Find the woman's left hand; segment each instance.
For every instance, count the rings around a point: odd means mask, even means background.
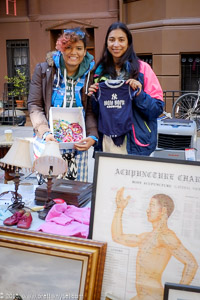
[[[138,81],[134,79],[128,79],[126,82],[126,84],[129,84],[133,90],[135,90],[139,89],[139,90],[136,95],[137,97],[141,92],[142,88],[142,84]]]
[[[81,151],[85,151],[89,149],[89,148],[95,144],[95,142],[93,138],[89,137],[88,137],[84,139],[82,139],[78,144],[77,142],[74,146],[74,148],[77,150]]]

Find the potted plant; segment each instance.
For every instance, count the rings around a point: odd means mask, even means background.
[[[12,77],[4,76],[6,77],[4,77],[11,86],[10,90],[8,92],[8,96],[10,96],[15,97],[17,105],[17,107],[23,107],[24,105],[24,97],[28,96],[27,95],[27,78],[24,72],[21,72],[20,69],[17,69],[16,71],[16,75]]]

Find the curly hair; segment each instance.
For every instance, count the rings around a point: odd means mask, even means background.
[[[86,48],[86,36],[85,32],[78,27],[76,28],[68,29],[64,30],[64,33],[59,36],[56,42],[56,50],[63,52],[67,49],[67,47],[73,43],[77,42],[80,40],[82,40],[84,45],[84,48]]]

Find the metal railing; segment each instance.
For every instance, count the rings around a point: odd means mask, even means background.
[[[189,93],[197,93],[199,92],[192,90],[194,91],[182,91],[174,90],[176,91],[171,90],[173,91],[167,90],[169,91],[163,91],[163,97],[165,104],[166,109],[167,107],[167,111],[171,113],[172,112],[172,108],[176,100],[182,95]]]
[[[4,111],[0,116],[0,123],[12,123],[14,126],[16,123],[16,106],[14,97],[8,97],[7,92],[8,91],[4,91],[3,96],[3,107]],[[190,91],[166,90],[168,91],[163,91],[163,96],[165,104],[165,111],[169,112],[170,113],[172,112],[172,108],[175,102],[181,95],[189,93],[199,93],[196,91]],[[27,107],[24,107],[24,109],[27,109]]]
[[[15,107],[15,102],[14,97],[7,97],[3,92],[2,110],[1,114],[0,115],[0,123],[3,125],[8,125],[8,124],[12,125],[16,125],[17,123],[17,119]]]

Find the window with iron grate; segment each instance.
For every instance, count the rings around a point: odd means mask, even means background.
[[[145,62],[146,62],[152,67],[153,62],[152,55],[150,54],[138,54],[137,57],[138,55],[139,59]]]
[[[181,57],[181,90],[186,91],[197,91],[198,89],[198,81],[200,78],[200,53],[195,53],[197,54],[192,53],[194,54],[182,54]]]
[[[30,66],[29,57],[29,41],[27,40],[8,40],[6,41],[7,51],[7,61],[8,77],[12,77],[16,75],[18,68],[22,73],[23,71],[28,79],[29,79],[30,75],[30,71],[29,70]]]

